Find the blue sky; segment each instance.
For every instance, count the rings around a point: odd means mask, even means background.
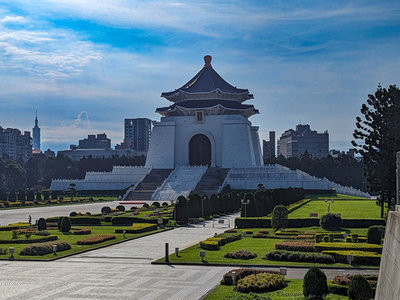
[[[391,84],[400,84],[400,1],[157,1],[116,1],[70,0],[25,1],[0,1],[0,126],[32,131],[36,109],[42,131],[42,149],[62,150],[90,134],[107,133],[114,145],[123,140],[123,119],[142,117],[159,120],[155,108],[170,105],[160,94],[180,87],[203,67],[203,55],[209,54],[213,56],[212,64],[215,70],[232,85],[249,89],[256,98],[248,102],[260,110],[260,114],[249,118],[253,125],[260,126],[260,139],[268,139],[268,131],[275,130],[277,136],[300,123],[306,123],[319,132],[328,131],[330,135],[330,149],[348,150],[356,118],[369,93],[374,93],[379,82],[386,87]]]

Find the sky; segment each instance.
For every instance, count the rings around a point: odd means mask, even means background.
[[[254,105],[261,113],[250,118],[252,124],[259,127],[260,139],[268,139],[268,132],[274,130],[277,136],[299,124],[310,124],[311,129],[321,132],[328,130],[330,137],[330,148],[344,151],[351,148],[352,135],[361,106],[380,83],[384,87],[400,83],[400,1],[281,1],[206,1],[62,0],[30,1],[0,1],[0,127],[32,131],[37,110],[41,132],[41,149],[63,150],[91,134],[106,133],[114,146],[123,140],[123,123],[125,118],[148,118],[159,122],[161,116],[155,113],[156,108],[171,105],[159,94],[180,88],[204,66],[203,56],[212,55],[212,66],[225,80],[234,86],[249,89],[255,98],[245,103]]]

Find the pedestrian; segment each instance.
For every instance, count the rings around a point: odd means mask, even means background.
[[[29,223],[31,223],[32,219],[31,215],[29,215],[28,220],[29,218]]]

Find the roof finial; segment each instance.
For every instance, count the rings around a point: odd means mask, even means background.
[[[205,67],[211,67],[211,62],[212,58],[211,56],[207,54],[205,57],[204,55]]]

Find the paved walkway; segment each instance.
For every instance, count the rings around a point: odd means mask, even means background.
[[[150,300],[154,299],[167,300],[198,300],[217,285],[224,274],[233,267],[184,266],[151,265],[150,262],[164,256],[166,241],[170,246],[170,253],[174,252],[175,247],[183,249],[211,236],[232,227],[233,221],[236,215],[220,218],[224,223],[207,221],[205,228],[201,225],[194,225],[180,228],[116,245],[50,262],[0,261],[0,299],[44,299],[48,300],[53,299],[71,300],[84,299],[127,299]],[[303,278],[307,269],[288,269],[287,278]],[[349,273],[349,270],[325,270],[327,277],[332,279],[335,274]],[[22,213],[20,217],[25,217],[26,212],[22,209],[17,211]],[[0,213],[0,218],[8,219],[4,215]],[[68,208],[75,210],[75,206]],[[58,207],[64,209],[68,207]],[[14,211],[10,210],[2,213]]]

